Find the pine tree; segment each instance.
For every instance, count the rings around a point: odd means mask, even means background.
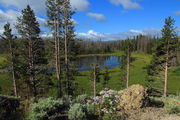
[[[74,31],[74,24],[72,18],[72,14],[73,16],[74,12],[71,7],[70,2],[69,0],[47,0],[46,4],[47,8],[48,23],[51,27],[53,31],[55,47],[56,65],[56,73],[58,81],[59,95],[57,96],[63,96],[59,94],[62,93],[62,87],[64,87],[64,90],[65,94],[69,95],[73,95],[74,88],[75,84],[74,79],[74,72],[75,74],[74,68],[75,66],[73,62],[74,59],[76,54],[76,48],[74,36],[75,36]],[[65,84],[62,84],[62,79],[64,76],[65,81],[63,83]],[[64,58],[64,61],[61,61],[60,57]],[[64,66],[60,64],[61,63],[65,64],[64,65]]]
[[[91,69],[91,73],[90,80],[93,81],[93,95],[95,98],[96,95],[96,90],[97,92],[96,88],[97,90],[97,84],[96,86],[97,82],[100,82],[100,69],[98,64],[93,64]]]
[[[16,42],[15,44],[16,36],[15,38],[12,34],[12,29],[10,28],[10,24],[8,23],[4,25],[4,32],[2,38],[3,38],[5,42],[5,46],[9,46],[7,47],[8,49],[8,53],[10,54],[11,68],[13,82],[13,86],[14,96],[17,96],[17,86],[15,74],[15,66],[16,68],[15,63],[16,65],[15,61],[16,63],[15,58],[16,60],[15,55],[15,53],[14,53],[16,49]]]
[[[177,43],[178,41],[174,26],[175,20],[170,17],[169,17],[165,19],[165,24],[162,30],[162,39],[160,39],[157,46],[154,54],[153,59],[148,67],[148,71],[149,79],[150,81],[154,81],[158,79],[159,79],[164,81],[164,85],[163,96],[167,97],[167,93],[168,77],[168,71],[172,64],[172,59],[177,56],[176,55],[175,51],[177,47]]]
[[[105,67],[104,78],[103,84],[104,88],[108,88],[109,81],[110,79],[110,74],[109,76],[110,73],[107,67]]]
[[[62,40],[61,42],[62,38],[62,7],[63,1],[61,0],[47,0],[46,3],[46,9],[48,10],[46,10],[48,18],[48,24],[51,28],[53,32],[54,44],[55,61],[56,65],[55,64],[56,72],[57,84],[58,94],[57,92],[58,96],[57,94],[58,97],[62,97],[63,93],[62,92],[62,74],[61,70],[62,72],[61,61],[61,56],[64,54],[60,51],[63,50],[60,48],[64,48],[64,45],[62,45]]]
[[[129,85],[129,81],[130,69],[131,58],[131,54],[134,49],[134,41],[129,39],[124,41],[124,45],[123,49],[125,53],[126,63],[126,86],[128,89]]]
[[[28,87],[28,92],[32,94],[33,97],[36,97],[38,94],[38,88],[37,88],[40,83],[37,77],[37,75],[41,73],[43,69],[42,70],[42,65],[45,64],[46,64],[46,60],[44,57],[44,43],[39,34],[41,33],[38,21],[36,19],[34,11],[33,11],[29,5],[23,11],[22,9],[22,14],[18,19],[16,26],[17,29],[22,38],[22,47],[20,51],[21,53],[21,61],[24,69],[20,72],[27,78],[28,76],[28,79],[26,79],[26,83]],[[28,95],[28,97],[32,97],[29,93]]]
[[[124,55],[122,55],[120,61],[119,60],[120,66],[120,86],[121,88],[125,88],[126,86],[126,73],[127,69],[126,71],[127,66],[126,68],[127,63],[126,56]]]
[[[72,18],[73,13],[74,15],[74,11],[72,9],[70,2],[70,0],[63,0],[63,15],[62,13],[63,18],[63,22],[62,27],[63,25],[63,30],[62,30],[64,42],[64,50],[65,66],[65,90],[67,95],[73,95],[74,93],[74,89],[75,83],[74,78],[75,68],[74,61],[76,53],[75,41],[74,36],[75,38],[74,29],[74,24]]]

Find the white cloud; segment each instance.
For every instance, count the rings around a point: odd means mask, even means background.
[[[46,0],[0,0],[0,4],[4,5],[6,7],[15,7],[21,10],[25,8],[28,5],[30,5],[35,12],[39,14],[45,14],[46,10],[46,8],[45,4]],[[88,0],[70,0],[72,7],[78,10],[79,11],[85,11],[89,9],[89,4]]]
[[[156,37],[161,35],[161,31],[158,29],[147,29],[143,30],[130,30],[125,32],[117,33],[104,33],[106,34],[96,32],[92,30],[90,30],[86,33],[77,33],[77,38],[87,39],[92,40],[97,40],[108,41],[117,40],[121,40],[134,37],[134,36],[141,35],[139,34],[143,35],[156,36]]]
[[[1,10],[0,11],[0,21],[1,23],[8,22],[15,22],[16,18],[21,14],[19,12],[11,10],[9,10],[5,12]]]
[[[21,15],[21,13],[17,11],[11,10],[4,11],[0,10],[0,34],[4,33],[3,32],[3,27],[8,21],[10,23],[12,28],[13,28],[13,33],[16,34],[17,34],[17,32],[14,27],[15,22],[16,24],[17,18],[17,17]],[[38,21],[42,30],[45,30],[46,28],[46,19],[38,17],[37,16],[37,21]]]
[[[90,2],[89,4],[88,0],[70,0],[72,7],[78,10],[79,11],[87,11],[89,8]]]
[[[180,16],[180,9],[179,11],[175,11],[174,14],[178,16]]]
[[[74,19],[72,19],[73,24],[75,25],[80,24]]]
[[[32,8],[33,9],[38,13],[44,13],[45,11],[45,0],[0,0],[0,3],[6,6],[7,7],[12,6],[22,10],[23,9],[28,5],[30,5]]]
[[[125,9],[142,9],[142,7],[139,3],[135,2],[132,0],[109,0],[112,4],[117,5],[123,5],[121,6]]]
[[[8,21],[11,25],[12,28],[15,23],[17,18],[20,14],[20,13],[16,11],[10,10],[3,12],[5,11],[0,10],[0,34],[4,33],[3,32],[3,28],[4,26]],[[14,28],[13,31],[14,32],[15,32]]]
[[[52,38],[54,36],[50,33],[44,33],[40,35],[42,36],[40,37],[45,38]]]
[[[103,14],[93,13],[88,13],[87,15],[90,17],[94,18],[99,21],[106,21],[106,19],[104,15]]]

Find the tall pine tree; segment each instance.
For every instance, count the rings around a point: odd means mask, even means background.
[[[64,50],[65,66],[65,91],[67,95],[73,95],[74,93],[75,82],[74,79],[75,67],[74,61],[76,53],[75,41],[74,36],[75,38],[74,29],[74,23],[72,19],[72,14],[73,16],[74,12],[72,9],[70,2],[70,0],[63,0],[63,15],[62,13],[63,19],[63,30],[62,30],[64,42]]]
[[[62,96],[63,89],[66,95],[73,95],[74,93],[74,84],[75,86],[74,77],[74,72],[75,74],[74,68],[75,66],[73,61],[75,57],[76,53],[75,48],[74,35],[75,37],[74,30],[74,23],[72,19],[72,14],[73,16],[74,12],[71,7],[70,2],[69,0],[47,0],[46,3],[47,9],[48,23],[51,28],[52,28],[53,32],[55,51],[56,65],[56,74],[58,81],[58,96]],[[65,59],[62,61],[61,57]],[[63,79],[64,77],[64,81],[62,81]]]
[[[16,26],[17,29],[22,38],[22,47],[20,51],[21,53],[21,62],[23,66],[24,69],[20,72],[24,75],[24,78],[28,88],[28,97],[36,97],[38,94],[38,86],[40,81],[37,76],[43,71],[42,65],[46,63],[46,59],[44,57],[44,43],[42,39],[40,37],[40,27],[38,22],[35,16],[35,14],[34,12],[29,5],[23,11],[22,9],[22,14],[18,19]]]
[[[100,82],[100,69],[98,64],[93,64],[91,70],[91,74],[90,79],[93,83],[93,96],[95,97],[96,96],[97,88],[97,83]]]
[[[10,24],[8,23],[4,25],[4,30],[3,35],[2,37],[5,42],[4,42],[8,49],[8,53],[10,54],[11,68],[13,82],[13,86],[14,96],[17,96],[17,86],[15,69],[16,65],[15,67],[16,62],[15,53],[17,47],[16,46],[16,42],[15,44],[16,36],[15,38],[12,34],[12,29],[10,28]]]
[[[60,51],[63,50],[60,48],[64,48],[64,45],[61,44],[63,44],[62,39],[62,8],[63,1],[61,0],[47,0],[46,3],[46,10],[48,18],[48,24],[52,30],[54,42],[53,41],[55,61],[56,65],[55,66],[56,70],[57,86],[57,95],[58,97],[62,97],[63,93],[62,92],[62,74],[61,70],[62,72],[61,61],[61,56],[64,54]]]
[[[132,51],[133,53],[134,47],[134,42],[136,41],[128,39],[124,41],[123,49],[125,53],[125,57],[124,55],[125,59],[126,60],[122,62],[126,64],[126,88],[130,87],[129,86],[129,82],[130,70],[131,56]]]
[[[165,24],[162,30],[162,39],[160,39],[157,46],[154,54],[153,59],[148,67],[148,71],[149,79],[150,81],[154,81],[158,79],[163,80],[164,86],[163,84],[164,89],[163,92],[163,96],[165,97],[167,96],[168,76],[168,71],[169,69],[172,65],[172,61],[175,56],[176,58],[176,51],[178,39],[175,30],[174,26],[175,20],[170,17],[169,17],[165,19]]]

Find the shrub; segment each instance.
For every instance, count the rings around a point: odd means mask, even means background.
[[[96,120],[98,118],[95,114],[94,109],[95,111],[94,105],[88,103],[89,97],[88,99],[87,95],[80,95],[76,97],[71,104],[71,105],[70,109],[68,113],[68,118],[71,120],[93,120],[91,119]]]
[[[105,89],[101,91],[99,96],[97,96],[94,98],[93,99],[94,102],[92,103],[95,104],[97,106],[98,110],[98,112],[102,113],[103,114],[112,114],[116,112],[117,110],[117,102],[118,104],[117,96],[118,98],[117,93],[117,91],[106,89]]]
[[[158,97],[152,98],[156,101],[162,101],[164,104],[165,111],[169,114],[180,114],[180,102],[179,104],[180,98],[176,96],[170,96],[168,97],[164,97],[156,98]]]
[[[47,120],[66,119],[67,116],[63,116],[66,114],[69,107],[69,103],[68,102],[61,99],[47,98],[45,99],[41,99],[36,103],[31,104],[30,106],[30,110],[28,119],[31,120]]]
[[[73,105],[72,105],[68,113],[68,118],[71,120],[86,120],[86,114],[84,110],[83,105],[82,105],[78,103],[77,103]]]
[[[77,96],[73,102],[76,103],[80,103],[85,104],[87,99],[88,99],[88,96],[86,95],[81,95]]]
[[[3,120],[21,120],[22,116],[23,118],[22,113],[20,109],[20,99],[15,97],[10,96],[6,96],[0,95],[0,119]]]

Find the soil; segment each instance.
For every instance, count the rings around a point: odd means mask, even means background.
[[[127,114],[127,118],[124,120],[180,120],[180,115],[172,115],[164,114],[164,110],[163,108],[147,107],[148,108],[144,108],[137,110],[127,111],[129,112],[125,114]],[[120,114],[122,114],[121,112]]]

